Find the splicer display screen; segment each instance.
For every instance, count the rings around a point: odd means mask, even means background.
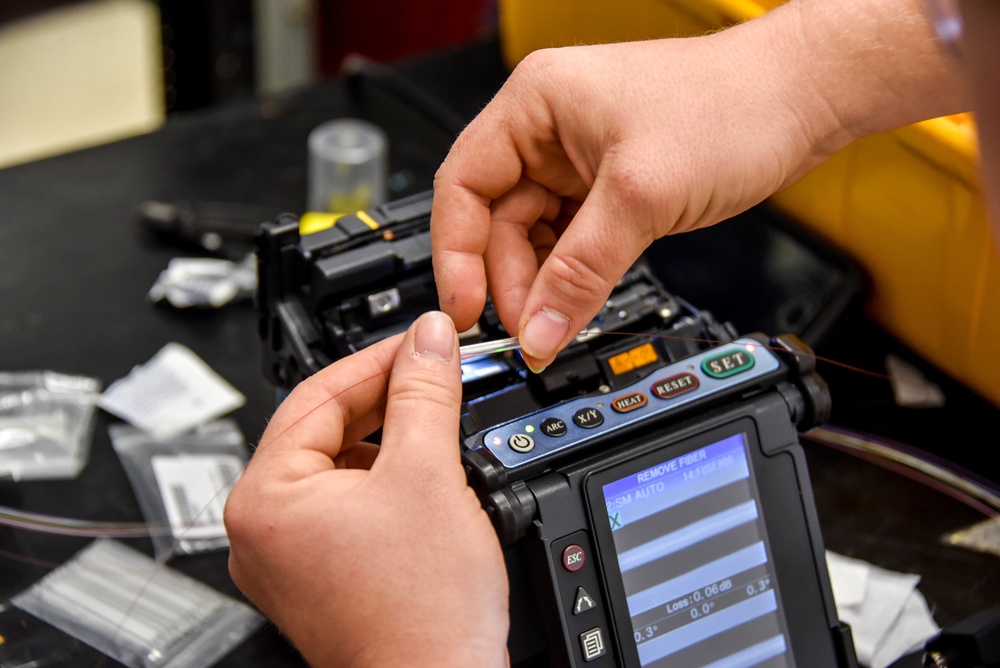
[[[794,667],[761,511],[744,435],[739,433],[603,485],[603,494],[636,648],[641,666]]]

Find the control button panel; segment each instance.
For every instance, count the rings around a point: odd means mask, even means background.
[[[612,394],[580,397],[517,419],[487,431],[483,437],[482,446],[489,450],[508,470],[516,469],[625,426],[752,382],[780,369],[781,364],[777,357],[756,339],[741,338],[674,363],[666,365],[645,378]]]
[[[584,529],[552,541],[549,547],[554,564],[556,594],[559,601],[559,609],[564,618],[568,644],[566,648],[573,656],[570,665],[616,666],[606,607],[603,600],[596,560],[588,557],[593,549],[589,532]]]

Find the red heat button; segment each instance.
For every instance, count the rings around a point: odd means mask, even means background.
[[[647,397],[640,392],[634,392],[615,399],[611,404],[613,409],[619,413],[626,413],[641,408],[647,404]]]
[[[652,392],[660,399],[670,399],[683,394],[697,389],[700,383],[696,376],[689,372],[686,372],[655,382],[651,387]]]

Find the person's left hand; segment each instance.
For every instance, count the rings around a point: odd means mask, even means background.
[[[498,666],[507,664],[508,586],[502,552],[490,521],[467,483],[459,456],[460,362],[454,324],[442,313],[422,315],[404,336],[387,340],[334,364],[300,384],[278,408],[246,470],[226,501],[225,520],[231,544],[230,569],[235,584],[279,627],[312,665]],[[381,426],[384,411],[382,447],[358,441]]]

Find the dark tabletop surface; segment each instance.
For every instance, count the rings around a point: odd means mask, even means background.
[[[98,378],[106,386],[174,340],[188,346],[247,397],[246,405],[233,414],[249,443],[257,440],[274,406],[275,394],[258,369],[255,314],[251,302],[234,303],[216,311],[174,309],[149,303],[145,295],[171,258],[192,253],[137,226],[135,209],[143,200],[240,202],[280,211],[301,212],[306,198],[306,137],[312,128],[333,117],[361,116],[379,123],[390,135],[393,198],[426,189],[455,134],[455,118],[470,119],[500,86],[506,74],[494,43],[486,42],[397,63],[392,70],[449,105],[452,113],[433,120],[392,83],[334,81],[278,99],[255,100],[173,119],[152,134],[0,171],[0,371],[44,369]],[[922,574],[920,587],[940,625],[947,625],[1000,600],[1000,558],[942,544],[941,535],[984,519],[984,513],[909,476],[805,440],[826,547],[891,569]],[[898,442],[1000,482],[990,451],[997,443],[998,409],[915,356],[869,320],[858,303],[844,307],[813,346],[820,357],[882,373],[886,354],[893,351],[914,363],[945,390],[948,402],[940,409],[906,409],[896,406],[887,380],[821,361],[819,371],[830,384],[834,407],[830,425]],[[111,521],[142,521],[142,515],[106,431],[115,418],[100,412],[87,466],[75,481],[0,482],[0,505],[34,512]],[[10,652],[29,646],[55,648],[73,659],[57,665],[110,665],[115,663],[51,630],[7,604],[8,599],[72,556],[90,539],[55,536],[0,526],[0,632]],[[219,665],[301,666],[300,658],[267,626],[226,657]],[[225,553],[173,558],[170,565],[228,594],[240,597],[227,574]],[[149,539],[130,539],[126,542],[152,555]],[[701,304],[725,319],[724,304]]]

